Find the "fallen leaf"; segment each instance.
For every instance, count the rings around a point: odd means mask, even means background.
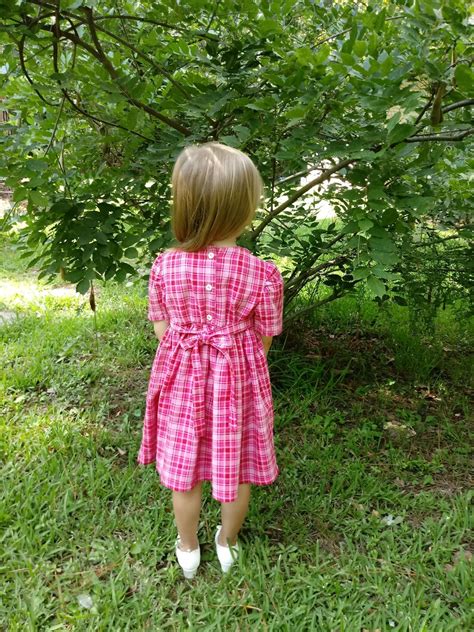
[[[88,594],[79,594],[77,598],[78,602],[80,606],[86,609],[91,609],[93,606],[93,601],[90,595]]]
[[[381,519],[381,523],[382,522],[388,526],[390,526],[394,524],[398,524],[402,522],[404,517],[400,516],[396,516],[395,518],[392,514],[390,514]]]

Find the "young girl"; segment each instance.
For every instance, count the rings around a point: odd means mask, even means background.
[[[197,535],[201,504],[201,481],[211,481],[213,497],[221,503],[221,521],[214,537],[217,555],[223,572],[227,572],[240,553],[237,537],[248,510],[251,485],[270,485],[278,475],[273,439],[273,405],[267,356],[273,337],[282,331],[283,301],[283,277],[273,262],[260,259],[234,241],[253,219],[263,193],[262,179],[251,159],[240,150],[215,142],[185,148],[178,157],[172,173],[172,229],[177,241],[176,246],[158,254],[151,269],[149,284],[149,318],[160,341],[150,376],[142,440],[138,458],[140,464],[155,463],[161,484],[172,490],[173,506],[178,533],[174,550],[185,577],[193,577],[200,563],[200,550]]]

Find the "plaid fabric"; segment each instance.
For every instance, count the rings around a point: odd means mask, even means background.
[[[239,246],[209,246],[198,252],[187,253],[172,249],[161,252],[155,260],[150,273],[148,317],[150,321],[167,320],[169,324],[157,349],[149,380],[142,440],[137,460],[141,464],[155,463],[163,486],[178,491],[189,491],[198,481],[207,480],[212,483],[212,497],[221,502],[231,502],[237,499],[238,483],[271,484],[279,474],[273,442],[273,403],[269,372],[261,335],[273,336],[281,333],[283,312],[283,279],[275,263],[257,258],[246,248]]]

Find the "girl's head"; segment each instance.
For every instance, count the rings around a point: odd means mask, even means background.
[[[238,149],[216,142],[207,142],[203,144],[187,146],[179,155],[175,163],[172,174],[172,230],[179,244],[175,247],[188,251],[196,251],[214,242],[238,235],[252,221],[263,194],[263,182],[258,170],[250,158]]]

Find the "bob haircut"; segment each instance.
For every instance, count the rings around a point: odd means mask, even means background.
[[[187,146],[177,157],[172,174],[172,204],[171,227],[178,244],[172,244],[177,249],[187,251],[197,251],[213,243],[241,233],[245,227],[251,223],[262,198],[264,190],[263,180],[257,168],[249,157],[238,149],[213,141],[197,145]]]

